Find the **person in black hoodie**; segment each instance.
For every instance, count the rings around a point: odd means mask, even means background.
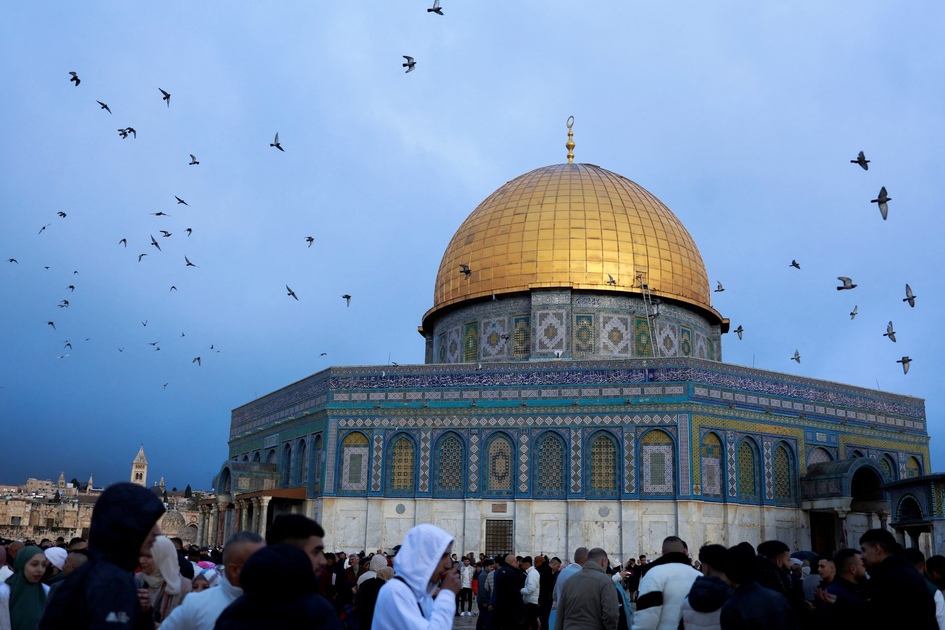
[[[244,593],[225,609],[217,620],[214,630],[267,630],[271,628],[303,628],[315,630],[342,630],[342,626],[332,605],[324,598],[316,594],[317,581],[308,556],[300,548],[284,544],[273,544],[256,551],[246,561],[240,574],[240,582]]]
[[[166,510],[160,500],[146,488],[130,483],[118,483],[110,486],[99,497],[94,508],[90,525],[89,548],[90,560],[73,572],[57,586],[55,593],[50,597],[39,625],[39,630],[58,630],[62,628],[105,630],[154,629],[154,624],[150,613],[143,612],[139,603],[133,576],[140,554],[150,548],[161,531],[156,522]]]
[[[907,628],[911,630],[937,630],[938,626],[935,616],[935,603],[931,592],[926,586],[924,578],[903,558],[901,547],[889,531],[881,529],[872,529],[863,534],[859,540],[870,579],[867,588],[869,603],[867,607],[870,623],[869,628]]]
[[[703,545],[698,556],[703,576],[696,579],[692,586],[688,595],[682,606],[679,628],[683,630],[700,630],[719,629],[721,608],[734,592],[730,585],[726,573],[726,562],[727,550],[722,544]]]
[[[754,549],[748,542],[742,542],[728,550],[726,557],[726,577],[735,585],[735,591],[722,607],[720,617],[720,630],[797,630],[798,627],[794,613],[786,597],[780,593],[760,585],[756,580],[758,565]]]

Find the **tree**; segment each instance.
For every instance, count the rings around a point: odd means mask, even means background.
[[[184,492],[184,498],[188,499],[192,497],[192,490],[190,484],[188,484],[185,489]]]
[[[172,492],[177,492],[177,488],[176,487],[172,487]]]
[[[80,488],[80,484],[78,480],[76,478],[72,478],[72,480],[70,482],[71,485],[76,488]]]

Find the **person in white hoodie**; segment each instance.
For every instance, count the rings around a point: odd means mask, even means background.
[[[702,574],[691,566],[686,543],[675,535],[665,538],[662,544],[662,556],[656,561],[649,564],[639,584],[636,613],[633,618],[632,630],[677,630],[681,615],[681,608],[689,593],[693,583]]]
[[[379,592],[372,624],[372,630],[448,630],[452,628],[456,602],[456,594],[460,591],[461,580],[459,572],[452,568],[451,554],[454,540],[447,532],[430,524],[420,524],[408,531],[400,548],[394,559],[395,576],[384,585]],[[434,592],[438,590],[434,600]]]
[[[258,534],[248,531],[243,531],[234,535],[226,542],[223,553],[224,573],[218,581],[218,585],[200,592],[191,592],[168,616],[161,625],[162,630],[212,630],[221,612],[244,593],[240,585],[240,574],[245,561],[255,552],[265,546],[265,542]]]
[[[528,629],[532,629],[537,628],[537,622],[539,615],[540,574],[533,564],[532,556],[527,556],[522,560],[521,564],[525,571],[525,585],[520,591],[522,595],[525,608],[525,615],[526,619],[523,628]]]

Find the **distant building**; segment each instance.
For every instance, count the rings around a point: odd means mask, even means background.
[[[142,444],[137,455],[132,464],[130,482],[146,487],[147,487],[147,479],[148,463],[144,451],[143,444]]]
[[[679,219],[650,192],[622,176],[591,164],[575,164],[542,167],[505,183],[470,213],[446,248],[435,280],[433,305],[418,328],[426,347],[426,365],[332,367],[232,410],[228,458],[216,479],[217,498],[201,503],[200,541],[220,544],[232,531],[249,527],[262,533],[279,512],[302,512],[325,524],[327,545],[348,550],[392,547],[415,523],[432,522],[456,536],[456,550],[491,554],[544,552],[566,557],[578,546],[604,547],[613,559],[657,552],[665,535],[679,535],[692,545],[780,539],[793,548],[828,552],[853,544],[865,529],[895,525],[898,517],[882,484],[927,474],[930,465],[925,405],[922,399],[722,362],[722,338],[730,326],[711,304],[712,288],[697,246]]]

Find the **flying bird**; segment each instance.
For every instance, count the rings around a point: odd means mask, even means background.
[[[341,297],[346,300],[346,307],[350,307],[351,295],[347,294],[345,294],[341,296]]]
[[[192,361],[192,363],[197,363],[198,365],[198,367],[202,365],[200,356],[196,356]]]
[[[117,348],[120,353],[123,352],[124,348],[119,347]]]
[[[159,341],[157,342],[147,342],[154,347],[155,347],[161,342]]]
[[[200,162],[198,161],[194,155],[195,154],[189,154],[191,159],[191,160],[188,165],[199,165]]]
[[[164,383],[163,385],[163,389],[165,389],[165,391],[169,383]]]
[[[160,211],[158,212],[150,213],[151,215],[156,216],[165,216],[169,217],[172,215],[169,215],[163,212],[164,211]]]
[[[721,282],[719,281],[717,281],[717,289],[714,290],[714,292],[722,292],[725,290]]]
[[[907,374],[909,370],[909,365],[911,361],[910,357],[906,356],[903,356],[902,359],[895,361],[902,364],[904,374]]]
[[[133,134],[133,135],[136,140],[136,131],[135,129],[131,127],[127,127],[124,131],[125,131],[127,136],[128,133]]]
[[[298,301],[298,298],[294,291],[286,285],[287,295],[291,297],[292,297]]]
[[[69,302],[68,300],[62,300],[60,304],[57,305],[61,308],[68,308],[70,303]]]
[[[61,211],[57,212],[57,215],[62,218],[66,218],[67,214],[65,212]]]
[[[915,297],[908,283],[905,286],[906,297],[902,301],[909,303],[910,307],[914,308],[916,295]]]
[[[889,320],[887,327],[887,332],[882,335],[887,336],[892,342],[896,342],[895,333],[893,326],[893,322]]]
[[[318,356],[327,356],[327,352],[323,352]]]
[[[56,329],[55,325],[53,321],[49,321],[46,323],[54,329],[52,330],[56,330]]]
[[[175,199],[176,199],[179,206],[181,204],[190,206],[189,205],[188,203],[179,197],[175,195]]]
[[[45,229],[51,225],[52,224],[46,224],[39,230],[38,234],[41,234]]]
[[[279,138],[279,133],[277,132],[274,139],[273,143],[270,143],[270,146],[273,147],[277,148],[279,150],[284,152],[284,150],[281,145]]]
[[[742,325],[739,325],[734,331],[737,335],[740,340],[743,338],[743,332],[744,330]]]
[[[159,250],[157,251],[161,251],[161,250],[160,246],[156,240],[153,236],[154,235],[150,235],[151,243],[154,246]]]
[[[127,247],[127,240],[128,239],[124,238],[117,242],[125,247]]]
[[[841,276],[836,279],[840,280],[843,284],[843,285],[835,288],[838,290],[851,290],[859,285],[854,284],[850,278]]]
[[[142,323],[143,327],[146,327],[148,323],[148,320],[144,320],[140,323]]]
[[[799,364],[801,360],[801,357],[798,350],[796,350],[793,357],[790,359],[795,361]]]
[[[461,269],[461,273],[464,274],[467,279],[469,278],[471,274],[471,270],[469,266],[469,265],[460,263],[462,264],[459,265]]]
[[[171,236],[173,234],[168,231],[164,230],[160,230],[161,233],[163,238],[167,238]]]
[[[793,258],[789,266],[799,269],[801,268],[798,262],[794,259]]]
[[[14,263],[18,264],[18,261],[14,258],[9,258],[8,261],[10,263]]]
[[[416,63],[413,57],[405,55],[403,56],[407,63],[403,63],[402,66],[407,68],[406,73],[408,73],[414,70]]]
[[[434,0],[433,8],[428,8],[426,12],[432,12],[442,16],[444,15],[442,10],[440,6],[440,0]]]
[[[194,264],[193,264],[185,255],[185,262],[187,267],[198,267]]]
[[[171,94],[167,92],[160,88],[159,87],[159,91],[163,94],[162,100],[166,101],[168,108],[169,106],[169,102],[171,95]]]
[[[858,312],[858,307],[856,304],[850,314],[851,321],[852,320],[856,317],[856,316]]]
[[[616,285],[616,281],[611,274],[608,273],[608,279],[607,284],[610,285]]]
[[[112,113],[108,105],[100,101],[96,101],[101,107],[101,109],[108,111],[108,113],[112,114]]]
[[[170,291],[176,291],[178,290],[176,286],[174,285],[172,285],[169,290]]]
[[[880,191],[878,197],[875,199],[871,200],[871,203],[877,203],[879,207],[882,216],[885,221],[887,219],[888,211],[888,201],[891,201],[891,199],[887,194],[886,188],[883,186]]]
[[[871,160],[866,159],[864,152],[860,151],[856,159],[854,160],[850,160],[851,163],[859,164],[863,170],[868,170],[868,164]]]
[[[306,236],[308,237],[305,237],[305,241],[308,243],[308,247],[310,248],[314,242],[314,237],[310,236]]]
[[[80,83],[81,81],[77,75],[77,73],[73,71],[70,71],[69,74],[71,75],[70,82],[74,82],[75,86],[77,87]]]
[[[192,228],[187,228],[185,231],[188,237],[190,236],[192,232]]]
[[[71,350],[72,349],[73,349],[71,344],[68,340],[64,345],[63,349],[67,348]]]
[[[143,257],[147,256],[146,252],[138,255],[138,262],[140,263]]]

